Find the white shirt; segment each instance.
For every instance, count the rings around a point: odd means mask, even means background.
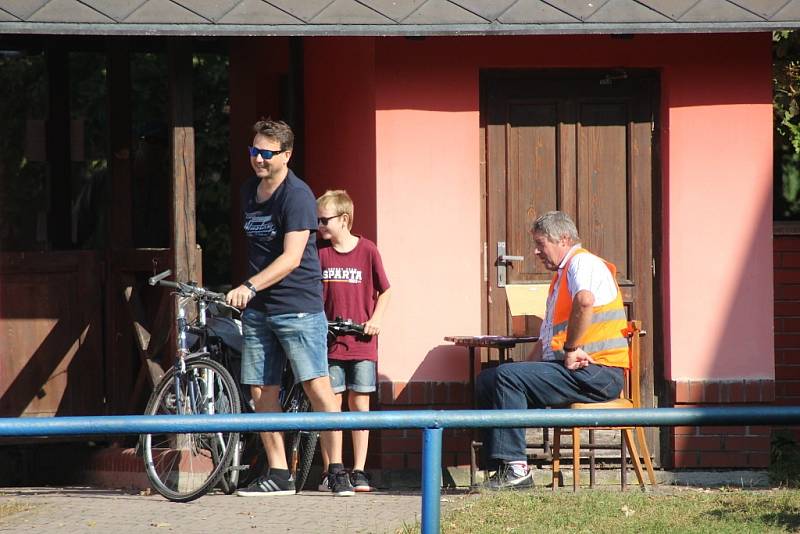
[[[587,290],[593,294],[595,300],[594,307],[601,306],[611,303],[616,297],[617,287],[614,278],[603,260],[590,253],[582,253],[569,262],[569,266],[566,270],[569,290],[572,298],[581,290]],[[553,316],[555,309],[555,304],[563,278],[564,267],[577,249],[581,248],[581,244],[576,244],[567,253],[558,268],[557,278],[552,291],[547,300],[545,319],[541,325],[540,334],[543,351],[543,360],[550,361],[557,359],[551,348],[551,343],[553,336]]]

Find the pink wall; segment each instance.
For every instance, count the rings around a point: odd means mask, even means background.
[[[664,73],[664,85],[669,89],[666,100],[669,143],[663,157],[669,166],[665,186],[668,210],[667,244],[669,252],[667,288],[670,296],[667,311],[671,360],[667,378],[774,378],[772,254],[772,145],[771,68],[769,42],[764,36],[747,36],[736,51],[715,47],[695,63],[669,66]],[[695,82],[702,77],[708,82],[702,85]]]
[[[766,34],[723,35],[638,36],[626,41],[605,36],[493,37],[432,38],[330,39],[307,48],[307,70],[331,73],[330,61],[309,58],[312,53],[328,58],[345,57],[355,41],[362,50],[345,76],[334,72],[331,83],[308,91],[307,106],[347,97],[346,90],[356,90],[359,114],[374,102],[376,236],[396,293],[381,338],[380,372],[382,381],[465,380],[466,366],[464,355],[441,340],[444,335],[481,333],[482,247],[480,239],[479,72],[486,68],[621,67],[654,68],[662,73],[661,170],[663,212],[654,216],[665,237],[662,271],[664,281],[663,324],[666,378],[772,377],[774,365],[772,324],[770,36]],[[337,114],[307,115],[310,142],[312,126],[341,117]],[[353,139],[332,137],[328,150],[343,150]],[[309,145],[308,165],[323,152]],[[340,168],[330,175],[353,180]]]
[[[375,91],[374,74],[375,66],[373,38],[363,38],[328,38],[306,39],[304,45],[305,118],[306,180],[318,197],[328,189],[346,189],[354,202],[354,232],[376,240]]]

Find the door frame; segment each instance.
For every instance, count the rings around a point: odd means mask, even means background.
[[[489,178],[487,161],[488,147],[487,124],[490,82],[496,80],[573,78],[577,81],[602,72],[612,74],[622,69],[629,75],[650,79],[651,109],[652,113],[651,140],[651,208],[652,256],[655,268],[652,283],[652,325],[644,325],[648,336],[652,336],[653,388],[653,403],[655,407],[671,406],[672,402],[669,393],[669,386],[664,373],[664,362],[667,340],[664,307],[666,302],[662,276],[664,261],[664,237],[667,220],[663,215],[664,184],[662,180],[661,139],[662,117],[663,113],[661,95],[661,73],[658,69],[616,68],[575,68],[565,68],[483,69],[479,76],[479,132],[480,138],[479,153],[481,209],[480,218],[481,259],[481,324],[483,333],[489,334],[489,289],[493,279],[492,264],[496,254],[488,240]],[[669,432],[661,432],[656,428],[646,428],[647,440],[655,462],[660,465],[670,457]],[[486,362],[487,354],[481,353],[481,361]]]

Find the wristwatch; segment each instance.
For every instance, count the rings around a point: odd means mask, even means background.
[[[254,297],[257,293],[257,289],[249,280],[245,280],[242,285],[247,288],[252,292]]]
[[[570,347],[564,346],[562,350],[566,353],[564,354],[574,352],[581,348],[580,346]]]

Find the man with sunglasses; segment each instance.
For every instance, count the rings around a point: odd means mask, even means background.
[[[292,153],[294,136],[290,127],[282,121],[265,120],[255,123],[253,144],[248,149],[254,175],[242,185],[241,194],[245,230],[248,246],[249,277],[227,294],[227,303],[245,310],[242,316],[244,340],[241,382],[250,385],[256,412],[280,412],[279,394],[284,365],[288,358],[297,381],[301,382],[314,410],[321,412],[340,412],[330,383],[327,359],[327,321],[323,310],[321,273],[316,244],[317,218],[315,198],[310,188],[287,167]],[[296,493],[295,481],[289,474],[282,433],[264,431],[261,435],[270,468],[249,486],[237,491],[237,495],[245,497],[287,495]],[[342,464],[342,431],[321,433],[322,446],[331,459],[332,490],[335,495],[346,496],[354,495],[353,487]]]

